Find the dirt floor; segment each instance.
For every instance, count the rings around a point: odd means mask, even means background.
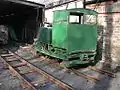
[[[118,66],[116,69],[115,71],[114,69],[116,76],[116,78],[112,78],[106,75],[102,75],[94,72],[93,71],[89,71],[86,69],[84,69],[81,71],[95,76],[100,78],[100,82],[91,82],[84,78],[79,76],[75,76],[74,74],[70,73],[66,73],[67,71],[65,69],[61,71],[57,72],[53,67],[44,66],[44,64],[42,63],[36,63],[36,65],[57,77],[58,78],[73,86],[75,89],[76,90],[120,90],[120,71]],[[20,84],[20,82],[17,78],[12,76],[10,71],[9,70],[4,68],[5,67],[3,62],[1,60],[0,65],[0,90],[29,90],[27,89],[23,89]],[[31,56],[31,52],[28,50],[27,49],[24,53],[22,52],[21,54],[22,49],[21,49],[17,51],[20,55],[27,59],[33,58]],[[58,90],[57,88],[47,89],[49,88],[44,88],[41,90]],[[102,66],[104,62],[100,62],[102,63],[98,63],[97,66],[101,67]],[[39,59],[38,57],[37,59]]]

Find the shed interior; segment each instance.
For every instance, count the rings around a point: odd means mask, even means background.
[[[44,16],[43,12],[44,6],[42,7],[37,7],[29,5],[25,5],[25,4],[18,3],[7,1],[0,1],[0,25],[4,25],[8,27],[9,32],[11,32],[12,29],[14,32],[14,34],[10,35],[9,36],[10,39],[13,39],[19,42],[26,43],[33,43],[33,41],[37,34],[38,30],[38,28],[42,25],[43,21],[43,14]],[[12,38],[15,33],[17,39],[13,38]]]

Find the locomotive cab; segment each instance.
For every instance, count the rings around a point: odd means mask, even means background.
[[[60,10],[54,12],[54,16],[52,28],[44,28],[40,29],[40,33],[39,38],[36,45],[36,48],[38,52],[43,53],[50,56],[60,59],[62,59],[65,66],[68,67],[76,66],[77,65],[89,63],[93,61],[96,54],[97,36],[97,12],[87,9],[80,8],[76,9]]]

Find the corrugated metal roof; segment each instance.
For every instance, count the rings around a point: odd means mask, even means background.
[[[37,2],[38,3],[47,5],[54,2],[59,1],[66,1],[64,0],[26,0],[28,1]],[[93,1],[91,0],[85,0],[88,1]],[[96,1],[97,1],[98,0],[96,0]]]
[[[61,0],[26,0],[29,1],[36,2],[41,4],[45,4],[46,5],[53,2],[59,1]]]

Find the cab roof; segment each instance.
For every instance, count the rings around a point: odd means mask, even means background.
[[[53,11],[56,12],[62,12],[71,13],[73,12],[78,13],[82,13],[92,15],[97,15],[97,12],[93,10],[89,9],[79,8],[75,8],[71,9],[59,10]]]

